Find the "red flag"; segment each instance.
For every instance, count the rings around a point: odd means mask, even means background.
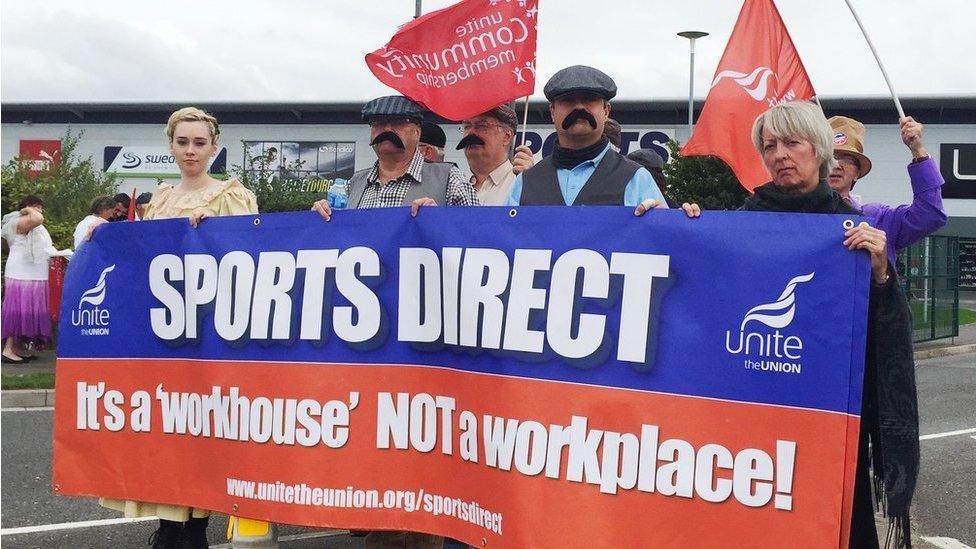
[[[783,101],[813,99],[815,92],[786,28],[772,0],[745,0],[713,80],[697,125],[691,139],[682,149],[682,155],[713,155],[722,159],[729,165],[744,188],[750,191],[771,179],[754,147],[751,137],[751,128],[756,117],[771,107]]]
[[[132,195],[129,203],[127,215],[127,221],[134,221],[135,217],[136,199],[136,190],[137,189],[133,188]]]
[[[386,46],[366,55],[367,66],[380,81],[437,114],[451,120],[460,120],[477,115],[516,98],[532,95],[535,85],[536,31],[538,0],[463,0],[457,4],[429,13],[406,24],[397,32]]]

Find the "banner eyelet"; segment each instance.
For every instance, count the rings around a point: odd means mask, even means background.
[[[510,218],[513,218],[517,216],[517,209],[513,208],[509,210],[508,214]]]
[[[259,226],[261,222],[260,218],[255,218],[253,221],[253,225],[255,226]]]
[[[843,221],[843,228],[847,230],[854,228],[855,225],[853,220],[849,219],[847,219]]]

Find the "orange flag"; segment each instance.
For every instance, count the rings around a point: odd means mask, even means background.
[[[772,0],[745,0],[734,28],[719,64],[697,124],[690,140],[682,149],[682,156],[715,155],[729,165],[744,188],[750,191],[771,179],[754,147],[751,138],[751,128],[756,117],[769,108],[783,101],[812,99],[816,94],[787,30]]]
[[[127,221],[134,221],[135,217],[136,199],[136,190],[134,187],[133,189],[127,213]]]

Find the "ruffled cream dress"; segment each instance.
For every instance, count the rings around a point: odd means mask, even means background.
[[[256,198],[252,191],[246,188],[235,178],[197,190],[187,191],[164,183],[158,187],[147,209],[144,219],[148,220],[187,217],[202,211],[209,217],[254,214],[258,213]],[[168,504],[101,498],[99,503],[105,507],[123,512],[125,517],[130,518],[152,516],[171,521],[184,522],[191,518],[201,518],[211,515],[209,510],[200,509]]]

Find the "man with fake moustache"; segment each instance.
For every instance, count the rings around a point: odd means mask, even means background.
[[[377,160],[372,167],[355,172],[348,182],[348,208],[366,208],[411,206],[411,215],[416,216],[420,207],[442,204],[451,205],[479,205],[478,200],[472,187],[463,177],[457,167],[450,163],[426,162],[419,148],[423,112],[419,106],[403,96],[388,96],[375,99],[365,104],[362,110],[362,119],[370,125],[371,146],[377,155]],[[311,207],[329,221],[332,211],[327,199],[320,199]]]
[[[613,150],[603,133],[605,124],[611,110],[610,101],[616,94],[616,85],[608,75],[592,67],[578,65],[559,70],[546,84],[544,92],[550,103],[550,112],[557,134],[557,142],[553,154],[515,178],[508,201],[508,205],[621,205],[636,206],[638,215],[651,208],[665,206],[664,198],[647,170]]]
[[[463,137],[457,146],[457,150],[463,150],[472,174],[470,182],[476,191],[481,205],[501,206],[506,204],[513,183],[517,174],[534,165],[531,149],[523,145],[516,148],[514,159],[510,160],[509,155],[517,127],[517,117],[515,111],[509,106],[504,104],[482,114],[462,121],[460,127]]]

